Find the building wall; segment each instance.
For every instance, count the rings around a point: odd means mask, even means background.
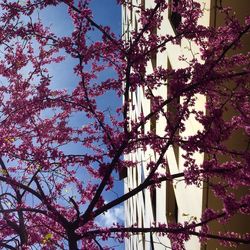
[[[203,209],[208,206],[219,207],[219,203],[213,196],[207,186],[188,186],[182,181],[176,180],[173,184],[169,183],[162,183],[161,187],[153,191],[147,189],[139,193],[130,199],[125,203],[125,226],[136,224],[140,227],[150,227],[153,222],[169,223],[186,221],[190,218],[200,218]],[[197,47],[189,41],[183,40],[180,45],[167,44],[166,50],[156,55],[148,64],[146,70],[148,74],[152,73],[155,66],[161,66],[164,68],[170,68],[177,69],[188,66],[183,62],[179,61],[179,56],[184,55],[191,60],[194,54],[199,58],[199,51]],[[125,193],[139,185],[148,174],[146,167],[147,162],[153,159],[157,159],[157,154],[148,148],[145,152],[139,149],[136,153],[124,156],[129,160],[140,162],[136,167],[128,169],[127,176],[124,180],[125,186]],[[126,241],[126,250],[130,250],[157,249],[158,250],[171,248],[171,243],[167,237],[160,237],[150,233],[133,236]],[[129,113],[130,118],[136,120],[142,111],[145,117],[150,111],[150,102],[144,95],[142,88],[139,88],[130,96],[133,101]],[[180,156],[184,153],[181,148],[175,148],[171,146],[166,154],[169,167],[168,171],[172,174],[181,173],[184,169],[184,159]],[[203,0],[201,4],[204,4],[204,16],[199,20],[200,24],[207,26],[212,25],[219,25],[222,21],[221,17],[212,9],[217,0]],[[125,39],[129,39],[129,33],[141,24],[137,22],[139,15],[135,8],[131,11],[123,6],[122,15],[123,31],[125,35]],[[166,34],[174,35],[174,28],[169,19],[169,9],[163,15],[163,19],[162,26],[157,31],[157,35]],[[186,131],[180,135],[184,137],[195,134],[198,130],[202,130],[201,125],[191,116],[186,122]],[[156,121],[155,130],[158,135],[163,135],[166,124],[165,118],[161,117]],[[206,97],[198,94],[196,97],[195,109],[205,112],[205,105]],[[200,244],[197,237],[193,237],[185,244],[188,250],[197,250],[201,248]],[[167,85],[162,85],[154,92],[166,99],[168,94]],[[208,250],[222,250],[217,241],[211,241],[205,249]],[[195,153],[195,158],[198,164],[203,162],[205,156],[199,153]],[[154,7],[154,0],[144,0],[145,8]],[[148,122],[144,128],[146,133],[152,128]],[[131,0],[134,5],[141,4],[142,0]],[[165,173],[166,168],[158,169],[159,173]],[[216,231],[219,225],[211,225]],[[242,8],[239,12],[244,10],[244,4]],[[225,2],[237,2],[228,0]],[[241,0],[241,2],[248,3],[244,0]],[[238,4],[233,4],[238,8]],[[180,98],[180,102],[184,101]]]
[[[225,224],[221,224],[215,221],[209,224],[212,233],[232,231],[238,233],[243,234],[250,231],[249,216],[236,214],[229,222]],[[244,17],[250,14],[249,7],[249,1],[247,0],[236,1],[232,0],[223,0],[222,2],[223,6],[230,6],[234,11],[237,18],[243,23],[244,21]],[[240,129],[233,134],[227,142],[227,146],[232,150],[244,151],[247,147],[248,142],[248,138],[243,134]],[[217,210],[221,210],[222,206],[221,202],[215,197],[213,193],[207,185],[204,186],[203,201],[203,209],[208,207]],[[224,20],[222,14],[213,10],[210,15],[210,26],[217,27],[223,24]],[[214,240],[209,240],[205,246],[203,246],[202,250],[225,250],[230,248],[224,247],[218,244],[218,241]],[[250,35],[243,37],[242,42],[245,47],[237,51],[229,51],[230,56],[231,54],[240,52],[243,53],[250,51]],[[224,119],[227,120],[236,114],[232,107],[228,107],[226,112],[224,112]],[[246,188],[241,188],[234,191],[237,197],[239,198],[250,191]],[[249,245],[240,245],[236,248],[240,250],[245,250],[249,249]],[[213,0],[211,4],[213,6],[219,4],[219,0]],[[221,157],[219,161],[223,162],[227,160],[225,157]],[[213,183],[217,181],[215,179],[211,179],[208,183]]]

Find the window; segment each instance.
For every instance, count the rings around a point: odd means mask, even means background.
[[[176,200],[174,191],[172,182],[168,181],[167,183],[166,198],[166,215],[168,223],[177,223],[178,221],[178,208]]]
[[[150,130],[152,133],[156,134],[156,115],[153,115],[150,119]],[[153,112],[152,101],[151,99],[150,102],[150,112]]]
[[[178,125],[178,116],[179,112],[180,98],[178,97],[174,99],[167,105],[168,117],[168,125],[170,129],[171,130],[175,132],[175,138],[178,138],[179,134],[179,129],[177,128],[176,130],[175,126]],[[177,143],[173,143],[172,145],[174,150],[175,155],[178,165],[179,153],[179,146]],[[171,79],[170,79],[167,84],[167,96],[168,98],[172,96],[171,87]],[[171,71],[172,69],[171,64],[169,60],[168,61],[168,67]],[[175,130],[177,131],[174,131]]]
[[[150,54],[153,71],[157,66],[157,50],[153,48],[151,48],[151,54]],[[157,35],[157,28],[156,25],[152,31],[152,35]]]
[[[179,0],[171,0],[169,1],[171,8],[169,10],[169,19],[175,32],[178,28],[181,22],[181,16],[176,10],[177,7],[179,3]]]
[[[156,220],[156,190],[155,188],[151,188],[150,191],[150,195],[151,199],[152,209],[154,221]]]
[[[155,50],[151,52],[151,61],[153,69],[155,69],[157,65],[157,55]]]
[[[145,8],[145,0],[141,0],[141,6],[144,11]]]
[[[127,177],[127,168],[123,167],[119,172],[119,179],[121,180]]]

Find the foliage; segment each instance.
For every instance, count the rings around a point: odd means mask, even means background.
[[[237,213],[248,214],[250,207],[250,198],[246,193],[239,198],[233,191],[250,185],[250,165],[249,142],[239,149],[225,143],[238,133],[242,134],[245,139],[250,134],[249,73],[249,53],[241,54],[237,52],[244,44],[240,41],[249,33],[250,19],[246,17],[244,23],[239,22],[229,8],[217,7],[224,16],[226,25],[216,28],[198,25],[198,19],[203,13],[200,5],[190,0],[181,0],[175,10],[183,17],[175,35],[156,36],[155,27],[161,27],[162,14],[169,6],[162,0],[155,0],[155,6],[151,9],[131,5],[125,1],[118,1],[131,7],[136,7],[141,16],[139,30],[130,33],[130,39],[126,41],[117,37],[110,29],[95,22],[87,0],[81,0],[77,4],[72,0],[33,0],[21,1],[1,0],[0,32],[1,50],[0,73],[1,77],[0,98],[0,112],[1,116],[0,131],[1,173],[0,214],[0,248],[5,249],[77,249],[77,245],[82,249],[109,249],[102,246],[103,241],[111,237],[121,240],[133,234],[144,232],[153,232],[168,235],[176,249],[183,249],[183,243],[193,234],[203,239],[216,238],[224,244],[249,244],[249,236],[230,233],[226,235],[214,234],[209,233],[208,222],[218,219],[222,224]],[[126,227],[117,224],[107,228],[98,224],[96,220],[100,215],[152,185],[159,185],[164,181],[170,181],[183,175],[185,183],[198,185],[209,178],[216,178],[217,182],[210,186],[223,205],[221,211],[205,210],[200,222],[190,221],[184,224],[169,225],[161,224],[154,225],[150,228]],[[144,151],[149,147],[157,153],[157,159],[148,163],[149,174],[137,188],[107,203],[103,194],[112,191],[114,186],[114,174],[138,164],[124,159],[122,155],[132,153],[139,149]],[[184,69],[166,69],[157,66],[152,73],[146,73],[146,67],[153,53],[164,51],[169,43],[179,44],[185,38],[199,46],[201,61],[195,57],[187,63]],[[63,5],[68,5],[68,17],[72,20],[74,28],[69,36],[60,37],[43,24],[35,14],[52,5],[56,7]],[[63,54],[75,62],[73,70],[78,83],[71,85],[69,90],[54,87],[50,65],[61,64],[65,61]],[[171,145],[177,145],[185,150],[185,171],[177,175],[158,175],[157,170],[160,166],[167,167],[166,153]],[[129,110],[133,109],[131,94],[139,88],[143,88],[146,95],[152,106],[151,112],[133,120],[129,116]],[[153,132],[144,133],[142,128],[153,119],[165,116],[166,124],[164,134],[160,136]],[[101,104],[104,97],[114,93],[125,101],[113,114]],[[191,115],[204,126],[195,135],[184,137],[180,135],[186,131],[185,123]],[[194,109],[198,93],[206,96],[206,113]],[[169,86],[171,94],[165,99],[153,92],[163,83]],[[168,119],[172,116],[165,108],[181,96],[183,102],[176,107],[174,119]],[[202,165],[197,165],[193,158],[194,152],[204,153],[208,156]],[[90,43],[88,39],[94,29],[102,35],[100,39]],[[105,71],[113,72],[110,78],[100,80],[99,75]],[[75,196],[70,196],[64,192],[69,187],[74,188]],[[76,115],[82,119],[81,125],[72,122]],[[80,148],[80,154],[70,151],[76,146]],[[233,115],[226,116],[228,110],[233,110]]]

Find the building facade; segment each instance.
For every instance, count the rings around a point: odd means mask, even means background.
[[[177,179],[172,183],[162,183],[160,188],[156,188],[153,192],[148,189],[144,190],[128,200],[125,204],[125,226],[136,224],[140,227],[150,227],[153,222],[167,223],[182,222],[195,218],[200,218],[203,210],[207,207],[217,208],[219,205],[207,186],[202,183],[200,187],[194,186],[186,186],[185,182]],[[190,60],[195,53],[199,61],[199,48],[194,44],[187,40],[183,40],[180,45],[170,43],[166,45],[166,50],[155,55],[148,64],[146,70],[149,74],[153,72],[154,68],[160,66],[164,68],[178,69],[186,66],[185,62],[179,60],[179,56],[183,55]],[[127,175],[124,179],[126,193],[136,187],[144,180],[148,173],[146,166],[147,162],[157,158],[157,154],[149,148],[145,151],[139,149],[136,153],[125,155],[126,159],[136,162],[142,162],[135,167],[127,169]],[[147,233],[133,236],[125,241],[127,250],[171,249],[171,241],[166,237],[161,237],[154,234]],[[133,107],[129,111],[129,115],[132,120],[136,120],[142,112],[146,116],[151,109],[149,100],[144,96],[142,88],[138,88],[135,92],[132,92],[131,97]],[[223,22],[222,19],[214,7],[218,2],[215,0],[201,0],[204,5],[204,14],[199,21],[203,26],[218,26]],[[129,33],[140,26],[138,21],[140,13],[135,8],[129,9],[123,5],[122,14],[123,32],[125,35],[125,39],[129,40]],[[171,146],[166,153],[170,174],[182,173],[184,169],[183,149]],[[161,28],[157,29],[157,35],[163,35],[167,34],[174,35],[176,27],[181,17],[169,9],[163,13],[163,19]],[[220,246],[218,242],[214,240],[209,241],[206,246],[201,246],[198,237],[192,237],[186,244],[186,250],[222,250],[226,248]],[[247,11],[248,1],[223,0],[224,5],[231,5],[234,10],[241,16],[247,16]],[[188,136],[193,135],[202,128],[192,115],[186,122],[186,130],[182,136]],[[166,124],[165,118],[159,117],[153,127],[158,135],[163,135]],[[228,227],[235,227],[240,228],[244,232],[248,226],[244,218],[236,218]],[[205,112],[205,108],[206,96],[199,95],[195,104],[195,109]],[[146,8],[154,7],[154,0],[131,0],[133,5],[135,6],[140,4]],[[159,94],[166,99],[168,94],[168,90],[164,84],[156,90],[155,94]],[[195,157],[197,164],[201,164],[204,160],[205,155],[200,153],[195,153]],[[220,225],[215,223],[211,225],[214,230],[222,231],[225,229]],[[152,124],[148,123],[144,127],[145,133],[152,130]],[[172,0],[171,3],[175,5],[178,0]],[[163,169],[158,169],[159,173],[167,170]],[[237,249],[248,249],[246,246]],[[182,100],[180,97],[180,104]]]

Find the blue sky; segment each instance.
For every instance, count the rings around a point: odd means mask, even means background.
[[[59,36],[65,36],[70,35],[73,30],[72,22],[68,15],[68,11],[66,5],[62,4],[56,7],[50,7],[40,12],[36,12],[33,17],[33,22],[38,16],[45,24],[45,25],[50,27],[52,32]],[[121,33],[121,7],[116,4],[116,0],[92,0],[90,5],[93,12],[93,19],[99,24],[110,26],[113,32],[119,36]],[[65,54],[66,59],[63,63],[49,65],[48,68],[49,72],[52,77],[52,88],[59,89],[66,89],[71,92],[80,80],[73,74],[73,68],[76,63],[77,62]],[[123,206],[118,206],[106,213],[105,216],[102,215],[98,217],[97,221],[100,225],[107,226],[111,226],[113,222],[116,223],[123,223]],[[100,105],[108,105],[111,111],[115,112],[116,108],[121,105],[122,100],[111,92],[102,98],[99,102]],[[112,192],[106,192],[104,197],[107,203],[119,195],[123,194],[123,181],[119,181],[117,176],[115,176],[115,187]],[[71,125],[78,127],[84,125],[84,118],[82,114],[75,114],[71,121]],[[77,154],[81,154],[84,149],[78,145],[73,144],[63,148],[66,151]],[[108,78],[115,77],[113,70],[107,70],[99,76],[100,80]],[[124,245],[120,243],[110,240],[108,244],[120,250],[124,249]],[[99,31],[96,30],[91,33],[91,40],[98,40],[101,36]],[[70,197],[74,195],[74,187],[69,187],[66,191]],[[82,178],[83,181],[87,179],[86,175],[79,173],[79,178]],[[43,115],[50,115],[49,111]],[[24,68],[23,75],[27,73]]]
[[[116,0],[92,0],[90,5],[93,13],[94,20],[99,24],[110,26],[112,31],[117,35],[121,35],[121,7],[116,4]],[[46,25],[51,27],[51,30],[60,36],[69,35],[72,31],[73,27],[70,18],[67,17],[67,9],[65,5],[58,5],[60,6],[48,8],[46,11],[39,13],[40,18],[46,22]],[[49,70],[53,78],[53,87],[58,89],[59,88],[70,90],[78,83],[79,79],[76,78],[72,72],[75,63],[76,62],[67,56],[65,62],[57,65],[53,65]],[[107,212],[105,216],[101,216],[97,219],[99,223],[105,226],[110,226],[114,222],[122,222],[123,214],[123,207],[119,206],[108,212]],[[121,103],[123,101],[111,93],[109,93],[101,100],[99,104],[107,104],[113,112]],[[109,201],[123,193],[123,181],[116,181],[114,192],[105,193],[105,200]],[[72,121],[74,126],[79,126],[83,125],[83,118],[76,115],[75,116]],[[111,71],[107,70],[100,75],[100,80],[112,77],[115,74]],[[72,145],[65,150],[74,151],[74,153],[81,153],[81,148],[76,145]],[[91,40],[98,40],[100,36],[100,32],[96,30],[92,34]],[[108,242],[111,246],[115,245],[117,249],[125,249],[121,243]],[[69,187],[69,195],[72,195],[72,191]],[[86,176],[82,176],[82,178],[86,178]],[[115,179],[118,179],[117,175]]]

